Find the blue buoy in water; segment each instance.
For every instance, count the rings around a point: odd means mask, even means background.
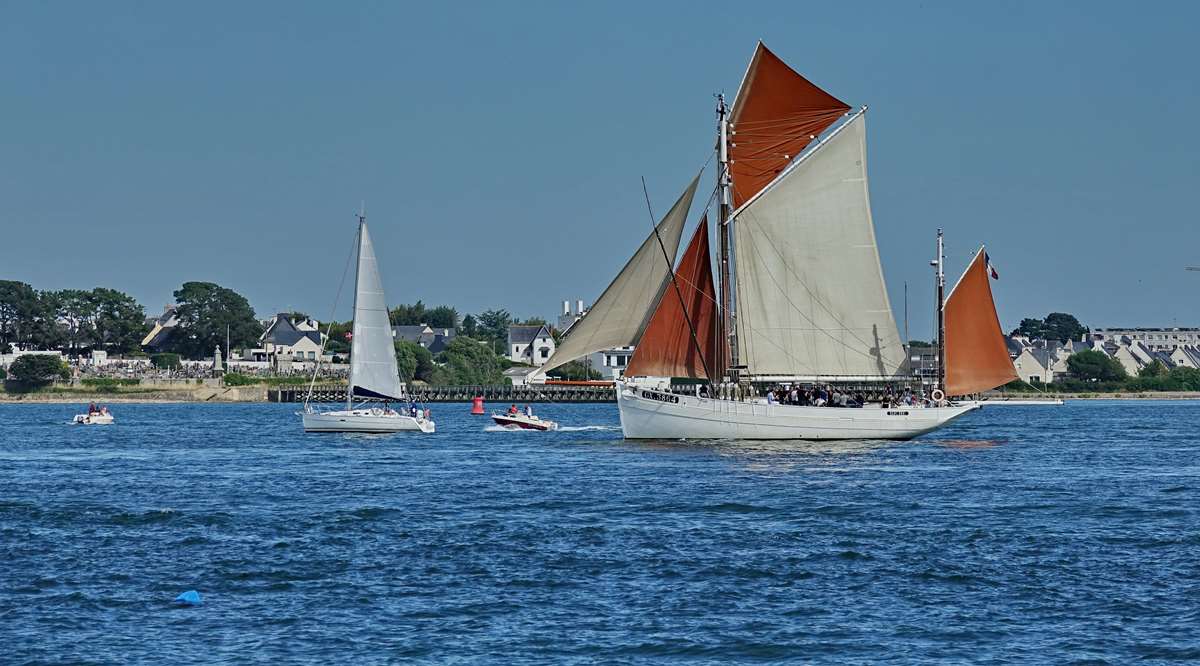
[[[182,593],[175,598],[175,602],[185,605],[197,606],[202,604],[201,596],[197,590],[189,590]]]

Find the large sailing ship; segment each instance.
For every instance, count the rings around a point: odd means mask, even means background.
[[[986,275],[980,284],[978,257],[946,300],[939,231],[937,267],[939,348],[945,353],[933,391],[912,406],[885,401],[857,409],[781,404],[755,397],[765,387],[780,385],[884,385],[911,382],[905,342],[900,336],[888,297],[875,238],[867,183],[865,107],[855,110],[802,77],[759,42],[731,108],[718,95],[715,188],[718,280],[714,285],[707,208],[676,267],[674,261],[700,177],[694,179],[583,318],[573,325],[541,372],[603,349],[636,344],[636,350],[616,389],[623,433],[628,438],[858,439],[909,439],[937,428],[978,407],[976,403],[949,401],[946,396],[986,391],[1015,377],[995,312]],[[701,380],[694,391],[671,390],[671,378]]]

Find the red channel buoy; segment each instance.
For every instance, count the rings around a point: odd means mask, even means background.
[[[473,398],[472,406],[470,414],[473,415],[485,415],[484,404],[484,398],[481,396],[477,396]]]

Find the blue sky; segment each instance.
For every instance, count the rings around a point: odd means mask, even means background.
[[[5,92],[0,141],[0,278],[25,280],[42,289],[107,285],[129,292],[155,312],[185,280],[211,280],[245,293],[260,314],[293,307],[327,318],[353,236],[355,208],[365,199],[390,302],[454,303],[463,312],[504,306],[518,315],[553,315],[561,299],[595,299],[649,228],[639,180],[645,175],[658,214],[666,210],[711,149],[714,91],[733,92],[759,38],[797,69],[851,105],[869,104],[870,177],[877,236],[898,320],[907,280],[913,337],[928,337],[931,303],[928,263],[936,227],[946,227],[951,270],[956,273],[984,241],[1002,278],[994,284],[1003,326],[1054,310],[1073,312],[1089,325],[1196,325],[1200,274],[1183,270],[1200,262],[1200,230],[1193,201],[1200,174],[1200,80],[1195,71],[1195,3],[1160,4],[1137,12],[1127,3],[444,3],[59,3],[6,3],[0,10],[0,84]]]

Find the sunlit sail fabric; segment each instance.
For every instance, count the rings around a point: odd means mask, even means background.
[[[946,340],[945,361],[946,365],[945,386],[947,395],[966,395],[994,389],[1018,378],[997,315],[989,280],[990,279],[985,250],[981,248],[947,298],[944,309],[944,320]]]
[[[625,376],[642,376],[720,378],[722,369],[717,367],[719,335],[718,328],[719,320],[709,250],[707,218],[704,218],[694,233],[675,272],[675,283],[679,288],[678,294],[672,285],[668,284],[625,372]],[[696,341],[692,340],[688,317],[696,333]],[[705,373],[706,366],[713,377]]]
[[[670,261],[666,260],[653,230],[584,317],[573,325],[539,373],[544,373],[578,358],[606,349],[635,344],[644,331],[651,313],[668,283],[673,261],[677,254],[682,231],[699,181],[698,174],[656,227]]]
[[[377,262],[368,230],[365,222],[360,224],[351,356],[350,388],[353,396],[389,399],[401,399],[403,392],[398,373],[390,322]]]
[[[732,133],[729,138],[730,174],[732,178],[734,207],[739,207],[767,185],[818,135],[838,120],[850,107],[810,82],[792,69],[760,42],[757,47],[731,111],[730,120]]]
[[[735,267],[740,358],[751,374],[763,376],[895,376],[903,365],[904,354],[885,287],[871,217],[866,171],[865,114],[858,114],[841,127],[805,159],[797,163],[738,214],[733,223],[737,250]]]

